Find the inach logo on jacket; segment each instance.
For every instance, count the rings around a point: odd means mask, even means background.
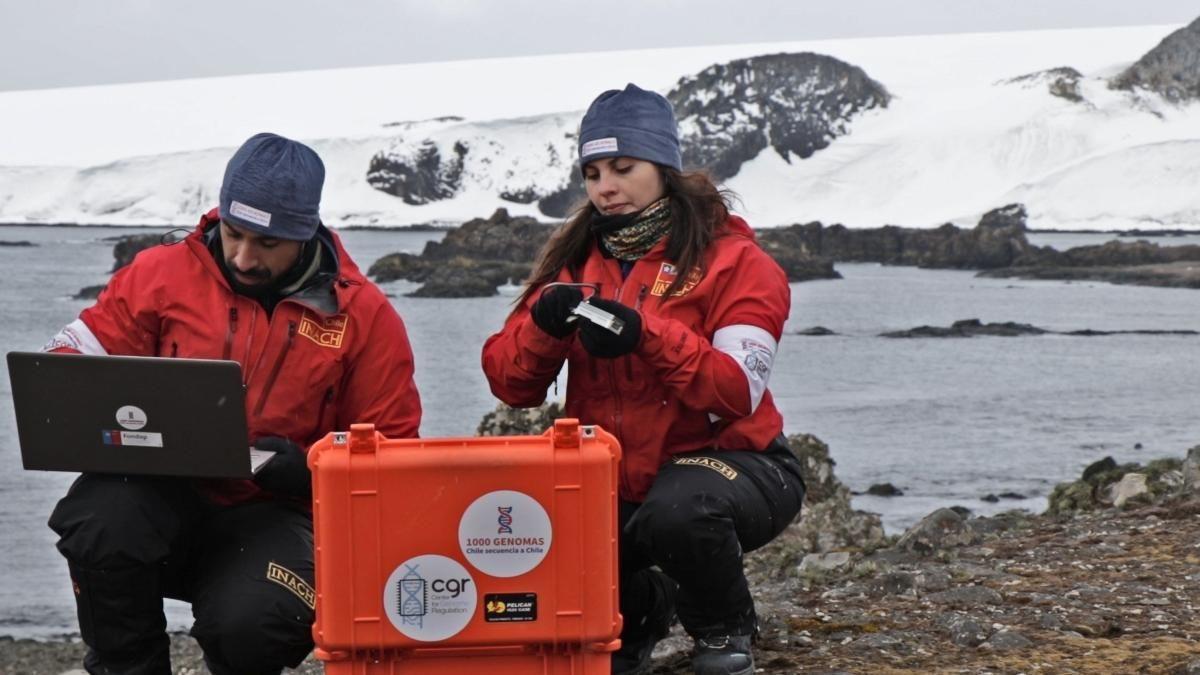
[[[651,290],[651,294],[655,296],[663,296],[669,287],[677,279],[677,270],[674,265],[663,262]],[[689,273],[684,285],[671,295],[678,297],[684,295],[692,290],[701,280],[701,274],[699,268],[693,268]]]
[[[267,579],[283,586],[298,597],[311,609],[315,609],[315,593],[313,588],[299,576],[287,569],[273,562],[269,562],[267,570]]]
[[[729,480],[733,480],[738,476],[738,472],[726,464],[718,460],[707,457],[678,457],[673,460],[676,465],[689,465],[700,466],[714,470]]]
[[[299,324],[298,333],[321,346],[336,349],[341,347],[348,322],[347,314],[339,314],[323,318],[305,311]]]

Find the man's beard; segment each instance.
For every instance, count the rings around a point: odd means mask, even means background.
[[[248,273],[242,272],[241,274],[262,279],[257,284],[245,284],[239,281],[236,275],[234,266],[226,259],[224,265],[227,273],[226,278],[233,290],[238,294],[257,299],[265,297],[279,290],[279,284],[280,278],[272,279],[268,270],[255,270]]]

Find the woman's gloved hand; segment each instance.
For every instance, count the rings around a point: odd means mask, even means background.
[[[618,302],[592,297],[587,302],[595,307],[610,313],[625,323],[620,334],[616,334],[608,329],[581,318],[578,322],[580,325],[580,341],[588,353],[597,358],[613,358],[629,354],[635,350],[641,339],[642,324],[639,312]]]
[[[253,446],[262,450],[276,452],[275,456],[263,466],[253,478],[254,482],[262,488],[277,495],[294,498],[311,499],[312,493],[311,472],[307,465],[307,455],[304,449],[287,439],[279,437],[262,437],[253,442]]]
[[[583,294],[579,288],[561,285],[552,287],[541,295],[531,309],[531,315],[534,322],[542,331],[558,339],[564,339],[573,333],[577,327],[578,321],[567,322],[572,315],[571,311],[583,300]]]

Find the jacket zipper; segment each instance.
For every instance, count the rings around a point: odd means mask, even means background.
[[[614,409],[614,435],[619,439],[623,438],[621,432],[623,411],[618,381],[616,365],[614,360],[610,360],[609,370],[610,384]],[[630,492],[626,461],[622,460],[619,473],[619,492],[626,494]],[[613,301],[620,302],[623,283],[618,285]],[[595,359],[589,359],[594,364]]]
[[[236,307],[229,307],[229,323],[223,353],[222,360],[231,360],[233,342],[237,327],[238,312]]]
[[[334,393],[334,388],[331,386],[326,389],[325,394],[322,399],[316,420],[317,420],[317,425],[313,433],[309,436],[316,436],[324,428],[323,421],[328,405],[332,400]]]
[[[640,287],[634,307],[635,310],[640,311],[649,290],[648,286],[643,283]],[[624,360],[627,380],[631,382],[633,381],[632,355],[625,355]]]
[[[297,323],[289,319],[287,339],[269,374],[253,413],[256,418],[260,415],[265,405],[268,396],[275,382],[293,342],[297,329]]]
[[[176,358],[178,354],[178,345],[177,341],[172,341],[171,358]]]

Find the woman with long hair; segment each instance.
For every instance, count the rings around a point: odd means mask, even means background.
[[[797,517],[805,491],[799,465],[782,439],[782,419],[766,386],[790,305],[790,292],[784,272],[758,245],[748,224],[730,212],[728,197],[702,172],[683,172],[675,113],[666,98],[633,85],[603,93],[592,103],[579,128],[579,158],[588,200],[549,240],[524,291],[501,331],[490,337],[483,348],[483,369],[497,398],[520,408],[541,404],[565,361],[568,365],[565,414],[613,433],[623,445],[619,480],[621,649],[613,657],[613,673],[645,673],[654,644],[665,636],[676,615],[694,640],[693,669],[701,674],[753,673],[751,642],[758,624],[741,555],[769,542]]]

